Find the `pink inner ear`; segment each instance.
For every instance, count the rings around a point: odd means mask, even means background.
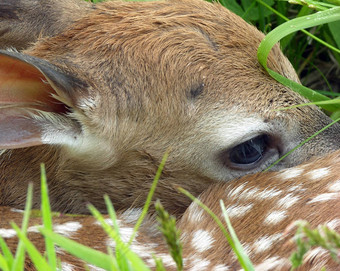
[[[29,107],[49,112],[65,112],[65,105],[52,97],[52,94],[57,94],[48,83],[43,74],[35,67],[27,63],[17,59],[2,55],[0,55],[0,105],[12,105],[29,104]]]
[[[42,144],[41,139],[41,132],[42,128],[36,120],[26,113],[36,109],[47,112],[65,112],[66,106],[51,96],[56,93],[48,83],[43,74],[35,67],[21,60],[7,56],[0,55],[0,149],[7,149],[27,147]]]

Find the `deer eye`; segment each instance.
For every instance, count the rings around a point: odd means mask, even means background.
[[[235,165],[235,166],[239,165],[242,166],[251,165],[261,160],[267,149],[269,144],[269,139],[268,135],[260,135],[255,137],[236,146],[229,151],[229,161]]]

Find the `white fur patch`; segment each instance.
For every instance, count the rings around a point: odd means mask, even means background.
[[[260,238],[254,242],[253,247],[254,251],[257,253],[262,253],[268,250],[272,247],[274,243],[280,239],[282,235],[281,233],[279,233],[269,236],[267,235]]]
[[[287,215],[286,211],[273,211],[265,218],[264,223],[269,224],[274,224],[274,225],[280,222],[287,217]]]
[[[201,222],[203,218],[204,210],[195,203],[192,203],[189,207],[187,211],[188,213],[188,218],[191,223],[195,224]]]
[[[191,243],[193,247],[193,248],[197,250],[197,252],[201,253],[211,248],[213,243],[215,242],[214,238],[212,236],[208,231],[204,230],[197,230],[193,235],[193,237]]]
[[[300,198],[299,196],[294,196],[291,194],[287,194],[287,195],[280,199],[277,203],[278,206],[281,207],[288,209],[289,208],[301,199]]]
[[[120,219],[124,220],[124,222],[129,223],[135,223],[139,218],[142,212],[142,208],[131,208],[133,209],[129,209],[125,211],[124,211],[120,217]]]
[[[66,262],[62,262],[61,265],[61,269],[57,269],[60,271],[71,271],[75,270],[74,268],[75,266],[71,264]]]
[[[16,236],[16,231],[13,229],[0,229],[0,236],[3,238],[12,238]]]
[[[340,219],[336,218],[338,219],[334,219],[328,222],[326,225],[328,228],[333,230],[337,229],[340,225]]]
[[[321,168],[309,171],[307,174],[310,178],[312,180],[319,180],[321,178],[328,176],[330,174],[330,170],[329,167],[324,167],[326,168]]]
[[[321,202],[325,201],[334,200],[339,198],[339,193],[325,193],[321,194],[315,197],[310,201],[307,203],[310,204],[316,202]]]
[[[253,208],[253,204],[249,204],[247,205],[233,205],[226,208],[226,211],[229,217],[241,217],[247,213]]]
[[[82,225],[78,222],[65,222],[67,223],[57,225],[57,224],[53,226],[53,230],[57,233],[58,233],[67,237],[69,237],[76,232],[81,228],[82,228]]]
[[[283,267],[288,263],[290,262],[286,259],[277,257],[272,257],[263,261],[261,264],[257,265],[254,267],[256,271],[268,271],[277,270],[281,270],[280,267],[282,268]]]
[[[281,173],[278,175],[281,179],[286,180],[298,177],[303,173],[304,169],[300,168],[288,168],[290,169],[286,169],[279,172]]]
[[[88,266],[90,271],[105,271],[105,270],[99,267],[93,265],[89,265],[88,263],[87,267]]]
[[[235,188],[234,188],[230,191],[226,191],[228,192],[227,196],[228,198],[231,197],[238,197],[242,191],[243,191],[245,186],[248,183],[246,182],[240,185]]]
[[[273,189],[266,189],[264,190],[260,192],[259,192],[255,195],[256,199],[262,200],[266,199],[270,199],[276,197],[282,193],[282,191],[281,190]]]
[[[151,258],[154,251],[152,249],[149,245],[149,244],[144,245],[140,243],[136,242],[134,242],[130,245],[130,249],[134,252],[140,257],[145,258]]]
[[[206,268],[209,266],[210,262],[209,260],[203,259],[196,257],[194,257],[196,258],[192,260],[191,264],[191,268],[188,270],[192,271],[196,271],[201,270],[199,271],[207,270]]]
[[[229,266],[223,264],[219,264],[215,266],[212,268],[212,271],[228,271],[230,270]]]
[[[332,183],[328,186],[328,190],[331,192],[340,192],[340,180],[338,180]]]

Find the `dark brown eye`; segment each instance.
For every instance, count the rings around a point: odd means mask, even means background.
[[[252,164],[262,159],[263,156],[267,149],[269,141],[269,137],[266,135],[260,135],[258,136],[253,138],[234,147],[229,153],[229,159],[231,163],[242,165],[247,165]]]

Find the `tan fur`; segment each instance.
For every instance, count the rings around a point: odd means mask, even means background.
[[[260,66],[256,57],[256,51],[263,34],[221,6],[196,0],[165,2],[161,1],[140,3],[110,2],[99,4],[91,8],[84,4],[67,5],[68,15],[63,27],[59,27],[60,20],[47,19],[55,30],[46,32],[39,22],[32,22],[42,36],[34,45],[23,52],[20,57],[33,56],[51,64],[59,72],[67,75],[68,88],[62,89],[41,73],[40,77],[49,82],[55,91],[54,95],[68,106],[70,113],[60,114],[46,110],[37,116],[35,107],[26,109],[36,118],[33,123],[39,125],[45,145],[6,151],[0,158],[0,204],[23,208],[27,183],[32,180],[35,184],[34,207],[39,207],[39,162],[46,163],[49,183],[51,204],[55,211],[86,213],[85,203],[89,201],[105,212],[102,195],[107,192],[118,210],[142,205],[164,152],[170,147],[170,154],[155,196],[160,199],[171,213],[182,213],[189,204],[188,200],[176,192],[172,185],[181,185],[197,196],[208,186],[219,181],[226,181],[251,173],[261,171],[289,150],[331,121],[315,106],[283,111],[275,111],[282,107],[306,102],[300,96],[275,81]],[[270,134],[271,146],[266,158],[254,168],[241,170],[224,165],[219,155],[250,138],[263,133]],[[299,164],[314,155],[318,155],[339,148],[339,124],[334,126],[297,150],[274,168],[279,169]],[[269,57],[269,67],[298,82],[297,74],[276,45]],[[47,17],[55,18],[56,13],[47,13]],[[0,44],[6,44],[0,37]]]
[[[304,164],[278,172],[264,173],[259,173],[241,178],[236,181],[212,186],[200,195],[199,199],[209,207],[220,219],[224,221],[220,206],[220,199],[224,202],[233,227],[245,250],[257,270],[279,271],[290,270],[291,266],[289,258],[296,249],[296,245],[292,238],[296,231],[293,222],[300,219],[307,220],[313,228],[321,224],[326,224],[331,228],[339,232],[340,226],[340,183],[339,179],[340,165],[340,150],[320,158],[311,160]],[[195,203],[191,203],[182,218],[178,220],[177,226],[181,233],[181,240],[183,247],[184,270],[240,270],[240,266],[220,229],[210,216],[206,213]],[[114,243],[107,237],[94,218],[87,216],[68,216],[62,215],[53,217],[55,231],[85,245],[107,253],[107,245],[114,249]],[[162,237],[156,227],[155,219],[150,217],[144,223],[131,247],[150,267],[154,267],[153,254],[161,258],[167,270],[176,270]],[[327,251],[313,246],[312,250],[305,255],[303,266],[296,270],[319,270],[323,267],[330,271],[339,270],[339,263],[335,262]],[[22,214],[5,207],[1,207],[0,212],[1,217],[6,217],[6,221],[0,219],[0,235],[4,237],[7,243],[12,249],[16,249],[17,239],[9,230],[8,219],[20,224],[22,219]],[[117,215],[123,240],[128,240],[133,227],[140,212],[136,210],[131,210]],[[41,225],[41,219],[34,217],[30,221],[28,236],[34,243],[40,251],[44,251],[44,243],[40,234],[35,232],[31,226]],[[68,270],[85,270],[84,263],[61,251],[58,254],[65,269],[68,262]],[[275,223],[266,223],[266,218],[275,212],[284,212],[285,217]],[[237,213],[231,211],[237,207],[240,211],[244,206],[252,206],[247,210]],[[58,230],[58,225],[65,225],[70,222],[78,224]],[[26,270],[34,270],[27,259]]]
[[[64,0],[57,1],[45,0],[2,0],[0,7],[0,48],[5,49],[10,48],[23,49],[29,47],[32,43],[36,41],[39,36],[52,36],[62,31],[75,21],[83,16],[91,8],[90,4],[84,1]]]

